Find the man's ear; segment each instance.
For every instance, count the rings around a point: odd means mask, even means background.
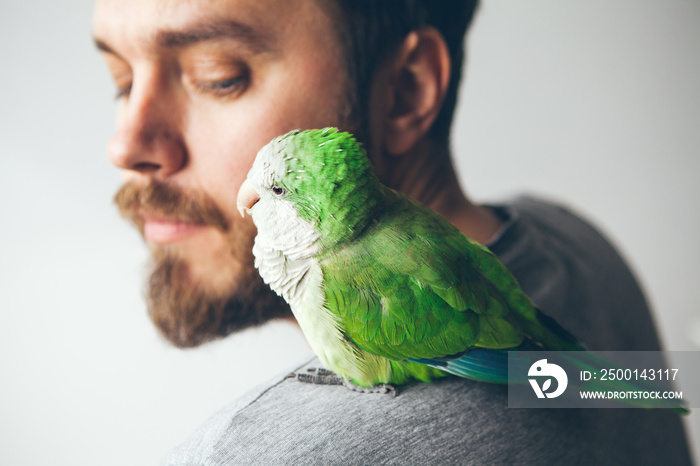
[[[384,148],[389,155],[401,155],[410,149],[428,133],[440,110],[448,89],[451,63],[448,48],[442,35],[433,27],[426,27],[410,33],[403,42],[390,70],[389,97],[384,132]]]

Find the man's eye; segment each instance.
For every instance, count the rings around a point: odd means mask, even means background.
[[[195,83],[195,88],[200,92],[222,96],[226,96],[242,90],[247,84],[247,76],[239,76],[219,81],[205,82],[199,82]]]
[[[119,87],[115,95],[115,100],[118,100],[122,98],[127,97],[130,93],[132,87],[132,83],[129,83],[129,84]]]

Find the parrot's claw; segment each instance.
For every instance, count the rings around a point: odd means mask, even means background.
[[[350,380],[344,378],[325,368],[310,368],[304,373],[290,373],[285,378],[293,378],[301,382],[322,385],[343,385],[351,390],[362,393],[369,394],[390,394],[393,396],[397,396],[397,389],[393,385],[385,384],[369,387],[362,387],[354,383]]]
[[[287,378],[294,378],[303,383],[308,383],[326,385],[343,385],[344,381],[343,378],[328,370],[323,368],[309,368],[306,373],[292,373],[287,376]]]
[[[398,394],[397,390],[395,386],[388,384],[383,384],[370,387],[362,387],[354,383],[348,379],[343,379],[343,385],[352,390],[358,392],[368,394],[390,394],[394,397]]]

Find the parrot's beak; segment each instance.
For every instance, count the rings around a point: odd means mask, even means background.
[[[245,212],[249,212],[252,207],[260,200],[260,197],[253,185],[253,183],[246,179],[240,188],[238,193],[237,200],[237,208],[243,218],[245,216]]]

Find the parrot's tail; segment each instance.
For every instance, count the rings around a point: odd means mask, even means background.
[[[481,382],[504,384],[509,383],[508,350],[500,349],[472,348],[465,353],[448,358],[418,359],[410,359],[412,361],[428,365],[457,376]],[[527,374],[527,367],[523,366],[524,371],[515,371],[519,373]],[[527,378],[523,377],[519,382],[525,382]]]

